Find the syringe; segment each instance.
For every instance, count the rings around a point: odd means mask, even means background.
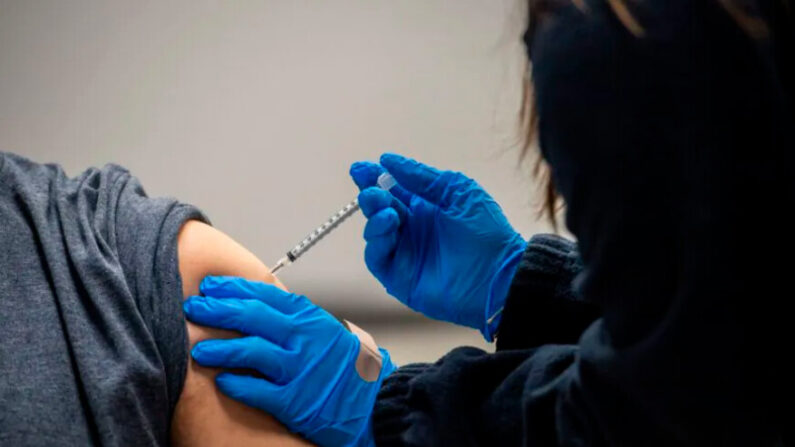
[[[291,264],[306,252],[320,240],[331,232],[345,220],[359,210],[358,200],[354,199],[333,215],[324,223],[313,231],[298,244],[287,252],[285,256],[277,261],[271,269],[271,273],[275,275],[278,270]],[[385,172],[380,175],[377,180],[378,187],[388,191],[397,183],[392,176]]]

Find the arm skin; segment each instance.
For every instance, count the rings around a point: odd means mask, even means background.
[[[202,367],[190,358],[183,389],[173,417],[171,433],[172,443],[177,447],[202,445],[223,446],[305,446],[310,444],[289,432],[279,423],[270,416],[257,409],[248,407],[227,397],[217,390],[213,379],[222,370]],[[183,226],[178,237],[179,270],[182,278],[184,298],[198,294],[200,281],[207,275],[237,276],[252,280],[263,281],[285,288],[256,257],[229,237],[208,225],[195,221],[189,221]],[[202,340],[213,338],[233,338],[241,336],[235,332],[202,327],[186,321],[190,348]]]

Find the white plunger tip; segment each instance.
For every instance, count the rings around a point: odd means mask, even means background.
[[[384,172],[377,178],[377,183],[381,189],[385,190],[389,190],[397,184],[396,180],[394,178],[390,173]]]

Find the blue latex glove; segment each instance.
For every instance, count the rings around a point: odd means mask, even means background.
[[[410,307],[430,317],[479,329],[486,339],[491,341],[498,326],[510,284],[527,242],[511,227],[498,204],[474,181],[458,172],[442,171],[395,154],[384,154],[378,163],[354,162],[349,173],[361,190],[358,198],[361,209],[368,220],[364,232],[366,242],[365,261],[368,268],[392,295]],[[385,168],[399,184],[388,192],[373,186]]]
[[[360,339],[324,310],[313,304],[305,297],[292,294],[268,284],[227,277],[206,277],[201,284],[202,297],[190,297],[183,305],[187,319],[202,325],[238,331],[249,336],[240,339],[202,341],[193,348],[192,356],[199,364],[210,367],[243,368],[259,372],[263,377],[226,373],[217,375],[216,384],[223,393],[250,406],[262,409],[282,422],[290,430],[302,435],[314,443],[325,446],[369,446],[374,444],[370,420],[377,392],[383,379],[395,369],[386,350],[381,350],[380,374],[376,363],[372,381],[365,381],[357,371],[357,359],[360,354]]]

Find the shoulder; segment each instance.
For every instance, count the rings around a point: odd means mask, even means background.
[[[108,164],[101,168],[91,167],[72,177],[68,176],[60,164],[52,163],[40,163],[16,154],[0,152],[0,180],[5,186],[23,194],[34,195],[43,194],[52,197],[64,197],[87,191],[97,192],[101,190],[109,190],[121,187],[132,181],[137,184],[135,179],[126,168],[115,164]]]
[[[54,164],[41,164],[19,155],[10,153],[0,153],[0,179],[7,186],[15,190],[22,189],[31,188],[40,190],[55,181],[61,180],[66,178],[64,171],[60,165]]]

